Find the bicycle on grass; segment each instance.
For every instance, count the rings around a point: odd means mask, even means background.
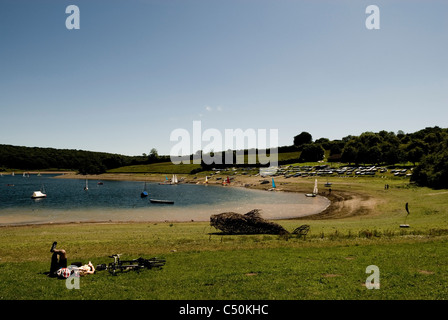
[[[118,272],[127,272],[133,270],[138,272],[143,269],[150,269],[157,268],[159,269],[164,266],[166,261],[163,259],[155,258],[157,257],[146,259],[141,257],[137,259],[127,260],[120,260],[121,254],[114,254],[108,257],[113,258],[114,262],[109,263],[108,265],[104,264],[97,265],[97,270],[107,270],[113,275],[117,275]]]

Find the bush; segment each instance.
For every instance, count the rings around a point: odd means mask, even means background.
[[[424,157],[419,165],[415,169],[411,177],[411,181],[415,182],[419,185],[429,187],[436,189],[448,188],[448,150],[442,146],[439,152],[437,152]]]
[[[303,147],[303,148],[302,152],[300,156],[300,161],[303,162],[316,162],[322,160],[323,160],[324,154],[325,154],[325,150],[323,148],[320,144],[308,144]]]

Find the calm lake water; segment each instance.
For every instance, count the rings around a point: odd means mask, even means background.
[[[147,183],[148,197],[141,199],[140,195],[144,188],[144,182],[130,181],[103,181],[102,185],[98,184],[99,180],[88,180],[88,190],[83,190],[87,181],[80,179],[59,179],[52,175],[30,175],[30,177],[3,175],[0,179],[0,225],[36,223],[98,221],[208,221],[212,214],[230,211],[245,213],[256,208],[262,210],[262,216],[269,219],[286,218],[321,212],[329,203],[328,199],[318,197],[309,199],[302,194],[253,190],[244,188],[186,184],[170,185],[160,185],[156,183]],[[33,192],[43,188],[48,197],[41,199],[30,199]],[[173,200],[174,204],[159,204],[151,203],[148,199]]]

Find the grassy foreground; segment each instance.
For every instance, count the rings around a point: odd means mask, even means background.
[[[276,300],[333,299],[414,299],[431,300],[448,298],[448,194],[446,190],[437,191],[424,188],[410,187],[406,180],[388,178],[389,190],[384,190],[385,179],[376,178],[340,179],[333,181],[332,196],[352,194],[340,201],[335,216],[330,219],[308,219],[275,221],[291,231],[301,224],[308,224],[312,227],[306,239],[273,235],[222,235],[207,222],[174,223],[169,222],[45,225],[0,228],[0,300],[83,299],[166,299],[170,300],[221,299],[272,299]],[[56,240],[68,253],[70,261],[92,261],[94,265],[111,262],[107,255],[122,253],[124,258],[151,257],[155,256],[167,259],[163,269],[123,274],[114,277],[104,270],[80,279],[80,290],[66,288],[65,281],[48,278],[44,273],[48,271],[50,262],[50,244]],[[276,183],[284,190],[309,189],[314,179],[285,180]],[[377,266],[380,272],[380,289],[367,289],[365,285],[367,277],[366,268],[371,265]],[[404,205],[409,202],[411,213],[406,221],[411,227],[407,229],[398,228],[405,218]]]

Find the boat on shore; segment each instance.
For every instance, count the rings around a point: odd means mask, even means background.
[[[318,179],[315,179],[315,183],[314,188],[312,193],[308,193],[304,195],[307,197],[316,197],[318,193],[317,180]]]
[[[170,183],[170,181],[169,181],[167,176],[165,176],[165,181],[164,182],[160,182],[159,185],[169,185]]]

